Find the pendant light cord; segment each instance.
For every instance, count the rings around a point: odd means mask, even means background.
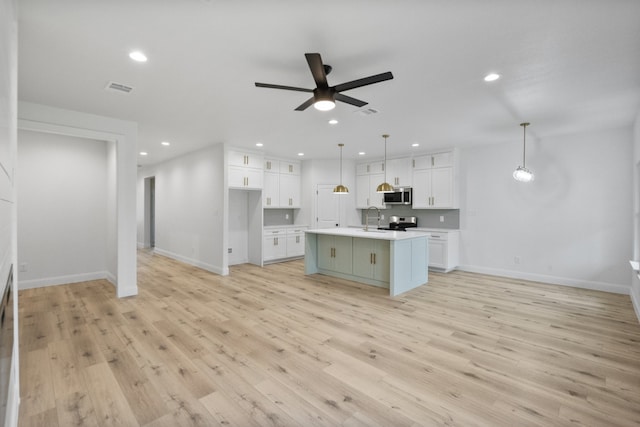
[[[386,173],[387,171],[386,164],[387,146],[387,139],[389,135],[385,134],[384,133],[383,137],[385,141],[384,148],[384,180],[385,184],[387,182],[386,177],[387,177]]]
[[[521,123],[521,125],[523,128],[523,168],[526,168],[526,127],[531,123],[526,122],[525,123]]]

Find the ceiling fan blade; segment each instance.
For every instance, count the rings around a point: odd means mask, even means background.
[[[317,87],[320,88],[327,88],[328,86],[325,70],[321,57],[319,53],[305,53],[306,58],[311,72]]]
[[[313,92],[313,89],[300,88],[296,87],[287,86],[271,84],[261,83],[256,82],[255,85],[257,87],[279,89],[296,91],[307,92]]]
[[[379,74],[359,79],[344,83],[334,86],[335,92],[340,92],[364,86],[388,80],[393,79],[393,76],[391,72],[387,72]]]
[[[359,107],[363,107],[363,106],[368,104],[369,103],[350,97],[340,93],[336,93],[334,96],[335,100],[343,102]]]
[[[316,98],[312,97],[306,101],[295,109],[295,111],[303,111],[309,107],[310,106],[314,104]]]

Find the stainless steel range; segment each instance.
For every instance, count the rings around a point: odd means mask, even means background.
[[[380,227],[378,228],[384,230],[405,231],[409,228],[417,227],[417,217],[413,216],[403,217],[397,216],[389,216],[389,225],[386,227]]]

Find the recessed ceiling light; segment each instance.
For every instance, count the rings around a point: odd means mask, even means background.
[[[257,144],[256,142],[256,146],[259,147],[263,147],[263,143],[258,142]]]
[[[170,144],[171,143],[167,141],[163,141],[162,143],[161,141],[161,145],[165,146],[169,146]]]
[[[420,144],[418,143],[414,143],[410,146],[415,147],[419,147]]]
[[[360,152],[357,154],[361,156],[367,154],[364,152]]]
[[[299,154],[298,152],[298,156],[304,156],[304,153],[300,152]]]
[[[484,81],[489,82],[498,80],[501,76],[498,74],[494,73],[490,73],[484,77]]]
[[[129,57],[133,60],[139,62],[146,62],[147,60],[147,58],[145,54],[140,51],[133,51],[129,53]]]
[[[338,120],[336,119],[331,119],[327,122],[332,125],[338,124]]]
[[[143,151],[139,153],[141,156],[147,156],[148,154],[149,153]]]

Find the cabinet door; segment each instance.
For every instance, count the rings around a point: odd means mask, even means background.
[[[376,190],[378,186],[385,180],[384,173],[379,173],[375,174],[369,174],[369,206],[373,206],[377,207],[381,209],[385,208],[384,199],[384,193],[377,193]]]
[[[356,175],[356,208],[365,209],[369,206],[369,190],[370,192],[369,183],[369,175]]]
[[[440,153],[432,155],[432,165],[434,168],[441,167],[449,167],[453,166],[453,152],[443,152],[445,153]]]
[[[286,257],[286,237],[283,233],[282,235],[272,235],[264,237],[263,252],[263,260],[267,261],[270,260],[284,258]]]
[[[284,174],[280,174],[280,199],[279,203],[281,208],[299,208],[300,206],[300,175]]]
[[[447,245],[446,241],[442,240],[437,240],[429,239],[429,254],[428,265],[429,267],[442,268],[442,269],[446,268],[447,262]]]
[[[369,164],[357,164],[356,167],[356,175],[368,175],[369,173]]]
[[[286,255],[287,257],[302,256],[304,255],[305,245],[305,234],[297,234],[293,235],[287,235]]]
[[[319,234],[317,237],[317,256],[318,268],[326,270],[333,270],[333,255],[334,251],[333,244],[333,236]]]
[[[413,170],[413,183],[412,206],[414,208],[420,208],[424,209],[430,207],[431,199],[431,170],[429,169]]]
[[[360,277],[371,278],[373,277],[373,254],[374,250],[371,239],[357,238],[353,238],[353,274]]]
[[[279,174],[271,172],[265,172],[264,175],[263,202],[263,208],[274,208],[279,207],[280,199]]]
[[[227,156],[228,164],[232,166],[238,166],[251,168],[263,170],[263,156],[260,154],[250,153],[238,151],[228,151]]]
[[[280,163],[280,168],[279,170],[281,174],[285,174],[300,175],[300,162],[292,161],[287,161],[281,160]]]
[[[449,167],[445,168],[437,168],[432,170],[432,180],[431,187],[432,199],[431,208],[448,208],[453,207],[453,169]]]
[[[353,238],[353,274],[361,277],[389,282],[390,276],[390,267],[389,263],[390,251],[389,241],[360,238]]]
[[[389,183],[395,187],[402,187],[411,186],[411,158],[401,158],[399,159],[392,159],[387,161],[387,178]]]
[[[246,178],[246,184],[244,187],[248,189],[262,189],[263,183],[263,174],[262,169],[250,169],[246,168],[248,169],[244,169],[244,174]],[[262,162],[259,163],[262,164]]]
[[[432,156],[431,155],[427,155],[425,156],[419,156],[414,158],[413,161],[413,168],[417,170],[428,169],[432,168],[433,162]]]
[[[274,159],[272,159],[266,158],[268,159],[264,159],[264,171],[267,172],[273,172],[278,173],[279,171],[279,161]]]
[[[241,167],[231,166],[228,173],[228,187],[232,188],[249,189],[261,189],[263,181],[263,174],[261,170],[244,168]]]
[[[352,275],[352,237],[338,236],[334,236],[334,271]]]

